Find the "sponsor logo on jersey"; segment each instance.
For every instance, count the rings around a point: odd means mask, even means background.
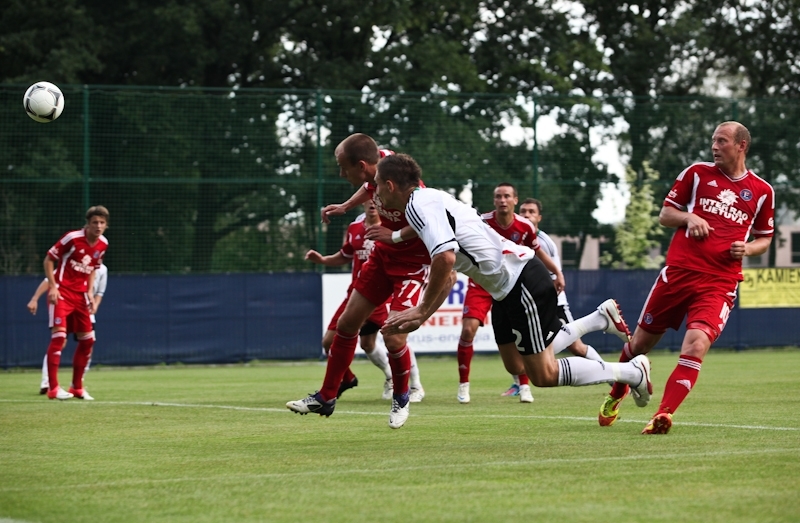
[[[748,189],[742,189],[739,194],[743,201],[749,201],[751,200],[753,196],[752,192]]]
[[[653,318],[651,314],[650,313],[646,313],[644,317],[644,322],[649,325],[650,324],[652,324],[653,320]]]
[[[93,259],[88,255],[84,255],[79,262],[70,258],[69,262],[70,266],[74,271],[85,274],[89,274],[94,271],[94,267],[91,264]]]
[[[748,213],[738,209],[734,205],[738,199],[737,195],[732,191],[728,189],[724,189],[717,195],[717,199],[707,198],[700,198],[699,203],[704,212],[721,216],[742,225],[750,218]]]

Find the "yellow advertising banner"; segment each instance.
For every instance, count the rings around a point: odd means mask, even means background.
[[[744,279],[739,288],[739,307],[744,308],[789,308],[800,307],[800,268],[768,268],[766,269],[743,269]]]

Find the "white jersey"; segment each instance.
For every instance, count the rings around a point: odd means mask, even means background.
[[[470,277],[499,301],[505,298],[515,285],[524,265],[536,255],[532,249],[514,243],[503,238],[482,220],[476,210],[457,200],[448,193],[433,188],[419,188],[412,193],[405,210],[407,220],[426,246],[432,258],[442,252],[453,251],[457,254],[454,269]]]
[[[560,271],[563,270],[560,258],[556,244],[546,233],[539,229],[537,229],[537,237],[541,249],[548,254]],[[563,290],[558,293],[558,305],[567,305],[567,298],[565,293]],[[551,272],[551,279],[556,280],[556,275]]]

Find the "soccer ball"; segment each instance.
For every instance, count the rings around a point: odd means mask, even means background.
[[[33,120],[42,123],[48,123],[58,118],[61,114],[64,108],[64,96],[60,89],[54,84],[47,82],[37,82],[29,87],[25,93],[23,99],[23,105],[26,112]]]

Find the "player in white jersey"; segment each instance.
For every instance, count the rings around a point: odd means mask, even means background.
[[[561,270],[561,262],[557,247],[555,243],[539,226],[542,219],[542,205],[540,201],[534,198],[526,198],[520,207],[519,214],[526,218],[533,224],[536,229],[539,242],[540,248],[545,251]],[[604,361],[599,354],[592,346],[586,344],[579,338],[567,348],[574,355],[598,361]],[[559,317],[564,324],[572,322],[574,318],[571,313],[565,291],[561,290],[558,294],[558,301]],[[556,275],[551,272],[551,279],[555,280]]]
[[[96,320],[95,315],[102,301],[107,285],[107,266],[103,263],[95,272],[95,277],[93,286],[94,304],[94,312],[90,316],[92,325],[94,325]],[[49,290],[49,285],[46,277],[37,288],[33,296],[26,306],[31,314],[35,315],[38,309],[38,299]],[[46,353],[43,360],[42,372],[42,376],[40,388],[40,394],[46,394],[49,388],[49,382],[47,362],[48,360]],[[91,364],[91,355],[84,370],[88,371]]]
[[[428,284],[417,306],[390,315],[382,330],[386,333],[406,333],[418,329],[442,304],[453,281],[452,271],[459,271],[467,275],[492,295],[495,337],[508,371],[513,374],[525,372],[536,386],[544,387],[622,382],[631,386],[645,399],[652,393],[649,361],[644,355],[625,363],[608,363],[573,357],[556,360],[554,353],[566,347],[583,334],[600,330],[617,335],[624,341],[629,341],[630,333],[614,299],[605,300],[595,312],[562,326],[556,314],[557,304],[556,292],[547,270],[531,249],[505,240],[480,219],[475,210],[443,191],[419,187],[421,170],[411,156],[401,154],[383,159],[378,163],[376,176],[377,194],[385,205],[404,210],[408,222],[422,240],[431,255],[431,264]]]

